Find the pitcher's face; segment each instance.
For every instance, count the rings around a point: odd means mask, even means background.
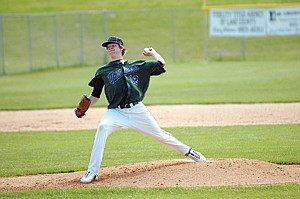
[[[109,44],[108,44],[106,48],[107,51],[111,58],[116,59],[114,58],[122,57],[122,50],[123,48],[117,44],[113,43]]]

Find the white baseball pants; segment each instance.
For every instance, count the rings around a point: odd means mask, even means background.
[[[114,109],[108,109],[101,121],[99,125],[96,133],[93,147],[88,168],[88,170],[98,174],[102,160],[105,146],[107,138],[111,133],[123,127],[131,128],[140,132],[150,137],[171,148],[181,154],[185,155],[189,151],[190,147],[184,144],[178,140],[169,133],[161,129],[151,114],[141,101],[139,103],[131,108],[126,108],[122,109],[118,108]]]

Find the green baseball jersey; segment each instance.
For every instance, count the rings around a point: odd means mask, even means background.
[[[102,90],[104,86],[106,97],[109,103],[108,108],[116,108],[120,105],[143,100],[146,92],[148,88],[150,80],[150,76],[159,75],[165,72],[163,65],[160,61],[156,61],[138,60],[132,61],[119,60],[115,61],[112,61],[101,67],[97,70],[94,78],[89,82],[89,86]]]

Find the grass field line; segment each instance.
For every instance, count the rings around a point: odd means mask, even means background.
[[[218,126],[241,125],[275,124],[300,124],[300,102],[296,103],[284,103],[252,104],[225,104],[203,105],[166,105],[148,106],[149,110],[157,121],[160,126],[165,127],[203,126]],[[83,119],[78,119],[74,114],[74,110],[69,108],[65,109],[36,110],[26,111],[0,111],[0,117],[5,119],[0,121],[0,132],[38,131],[75,130],[92,129],[96,129],[97,126],[107,109],[103,107],[101,108],[95,108],[91,107],[88,111]]]

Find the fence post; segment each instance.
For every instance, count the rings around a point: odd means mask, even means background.
[[[57,67],[60,67],[59,58],[59,43],[58,45],[59,40],[57,22],[57,14],[54,14],[54,26],[55,42],[55,51],[56,55],[55,53],[56,57],[55,55],[56,59],[56,63]]]
[[[80,13],[80,65],[83,66],[84,64],[84,29],[83,25],[84,27],[83,20],[83,13]]]
[[[176,62],[176,10],[173,10],[172,13],[172,54],[173,62]]]
[[[208,62],[208,50],[207,35],[207,10],[205,9],[206,5],[206,0],[204,0],[203,3],[203,9],[204,7],[203,12],[203,38],[204,42],[203,40],[204,59],[204,63],[207,64]]]
[[[0,24],[1,36],[1,40],[2,56],[2,76],[5,76],[6,75],[5,66],[5,51],[4,36],[4,30],[3,26],[4,22],[4,18],[3,15],[0,15]]]
[[[28,15],[28,36],[29,52],[29,67],[30,73],[33,69],[32,58],[32,30],[31,26],[32,22],[31,24],[32,20],[31,15]]]
[[[107,34],[107,13],[106,11],[102,11],[103,21],[103,31],[105,39],[108,37]],[[105,52],[103,56],[103,62],[104,64],[107,63],[107,53]]]

